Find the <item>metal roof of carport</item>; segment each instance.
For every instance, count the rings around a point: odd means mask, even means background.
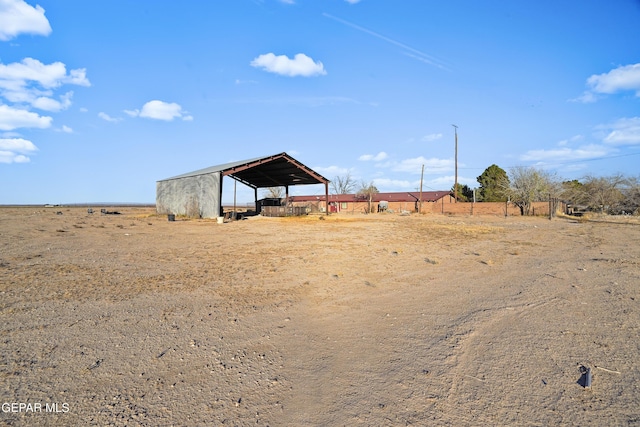
[[[293,158],[285,152],[283,153],[209,167],[169,178],[159,181],[165,181],[219,172],[224,176],[229,176],[255,189],[271,187],[314,184],[327,184],[329,180]]]

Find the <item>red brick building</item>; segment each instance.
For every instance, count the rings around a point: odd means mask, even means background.
[[[373,194],[371,200],[371,208],[374,213],[383,210],[395,212],[407,211],[410,212],[418,212],[420,201],[421,199],[423,207],[422,212],[432,212],[434,206],[426,206],[436,204],[440,205],[449,204],[454,202],[453,196],[451,192],[446,190],[440,191],[412,192],[401,192],[381,193]],[[330,213],[346,212],[351,213],[365,213],[369,208],[369,201],[368,197],[357,194],[328,195],[328,205]],[[323,212],[325,204],[325,195],[306,195],[304,196],[289,196],[289,202],[294,206],[306,206],[312,212]]]

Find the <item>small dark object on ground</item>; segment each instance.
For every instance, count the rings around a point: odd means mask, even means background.
[[[101,214],[104,215],[120,215],[120,212],[116,211],[109,211],[103,208],[102,210],[101,208]]]
[[[103,361],[103,359],[98,359],[98,360],[86,369],[91,370],[98,368],[99,367],[100,367]]]
[[[170,214],[166,215],[168,216],[168,221],[173,222],[175,221],[175,214]]]
[[[591,368],[581,365],[579,368],[580,373],[582,374],[578,382],[579,385],[586,389],[590,389],[592,385],[592,372]]]
[[[58,212],[57,210],[56,215],[63,215],[63,212],[59,211]]]
[[[94,212],[92,208],[88,208],[90,209],[87,209],[87,213],[89,214],[93,214]]]

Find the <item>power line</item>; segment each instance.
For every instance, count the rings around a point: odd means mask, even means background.
[[[457,202],[457,197],[458,177],[458,141],[457,130],[458,126],[454,124],[452,124],[455,130],[455,171],[454,192],[454,201]]]
[[[579,163],[597,161],[618,158],[636,156],[640,155],[640,151],[639,153],[631,153],[619,155],[587,159],[567,161],[562,162],[558,163],[552,163],[544,164],[544,166],[560,166]],[[483,171],[487,167],[481,168],[483,167],[461,167],[458,169],[473,170],[478,170],[482,169]],[[523,165],[514,165],[512,166],[508,166],[504,168],[508,168],[506,169],[517,167],[527,167]]]

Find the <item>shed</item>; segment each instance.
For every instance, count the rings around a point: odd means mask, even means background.
[[[259,188],[284,187],[288,198],[289,186],[298,185],[324,184],[327,197],[329,180],[284,152],[279,154],[224,164],[210,167],[157,181],[156,186],[156,209],[159,214],[171,214],[184,215],[192,217],[213,218],[222,215],[222,199],[223,179],[226,175],[254,189],[255,201],[257,205]]]

